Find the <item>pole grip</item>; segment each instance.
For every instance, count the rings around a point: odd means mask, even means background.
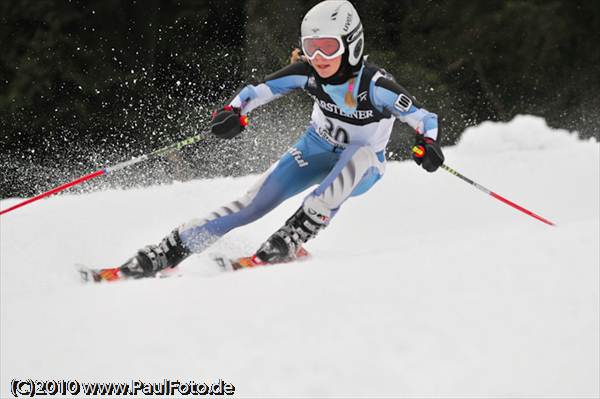
[[[422,158],[423,157],[425,153],[425,149],[421,146],[420,145],[416,145],[412,147],[412,151],[418,158]]]

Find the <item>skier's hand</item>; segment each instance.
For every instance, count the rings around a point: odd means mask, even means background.
[[[242,132],[248,124],[248,117],[245,115],[241,115],[241,110],[228,105],[217,111],[213,112],[211,124],[211,132],[220,138],[225,139],[233,138]]]
[[[415,145],[412,150],[413,154],[413,158],[415,162],[429,172],[434,172],[443,164],[445,159],[440,146],[436,141],[420,134],[418,134],[416,140]]]

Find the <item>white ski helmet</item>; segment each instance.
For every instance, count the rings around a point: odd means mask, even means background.
[[[326,0],[316,5],[308,11],[303,20],[301,26],[301,38],[302,48],[305,55],[312,59],[318,51],[327,58],[327,56],[343,54],[343,63],[347,62],[352,70],[361,64],[364,46],[364,37],[363,30],[359,15],[354,7],[349,1],[343,0]],[[305,46],[305,40],[314,39],[320,38],[337,38],[341,47],[337,53],[326,54],[318,48],[312,49],[316,52],[309,51],[308,55]]]

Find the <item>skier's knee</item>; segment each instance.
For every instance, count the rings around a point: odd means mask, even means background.
[[[370,146],[366,145],[359,145],[352,158],[360,160],[365,163],[369,165],[375,165],[379,163],[379,161],[376,154]]]

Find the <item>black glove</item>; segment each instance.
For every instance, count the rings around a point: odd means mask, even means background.
[[[247,116],[241,114],[241,110],[228,105],[220,110],[213,112],[211,124],[211,132],[221,139],[230,139],[236,136],[242,132],[248,124],[248,120]]]
[[[415,144],[413,148],[413,158],[415,162],[429,172],[434,172],[443,164],[445,159],[440,146],[436,141],[418,133]]]

